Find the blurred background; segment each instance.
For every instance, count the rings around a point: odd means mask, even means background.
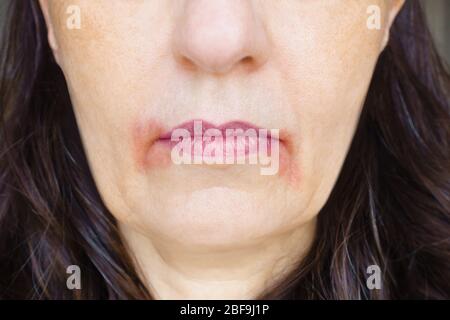
[[[441,53],[446,59],[450,66],[450,0],[424,0],[422,1],[428,16],[428,20],[431,30],[434,35],[436,42]]]
[[[422,0],[424,6],[428,17],[430,28],[434,35],[436,40],[437,44],[442,56],[445,57],[450,66],[450,0]],[[0,29],[4,16],[4,9],[8,1],[23,1],[21,0],[0,0]]]

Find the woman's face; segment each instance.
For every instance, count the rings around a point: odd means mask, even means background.
[[[105,204],[119,222],[159,239],[168,239],[194,245],[234,245],[289,231],[312,222],[325,203],[334,185],[352,140],[376,61],[386,42],[389,24],[399,1],[375,0],[247,0],[71,0],[51,1],[41,0],[49,29],[49,40],[56,59],[66,77],[83,143],[94,179]],[[274,139],[269,147],[279,142],[279,159],[273,151],[271,161],[280,163],[274,174],[263,175],[260,164],[177,164],[172,160],[172,145],[160,137],[195,118],[222,128],[249,125],[259,128],[279,129],[279,140]],[[370,29],[367,22],[377,18],[373,5],[380,9],[381,29]],[[81,28],[75,28],[78,17]]]

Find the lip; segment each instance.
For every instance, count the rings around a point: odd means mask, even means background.
[[[226,137],[226,129],[241,129],[245,131],[249,129],[253,129],[257,132],[264,128],[259,127],[250,123],[243,121],[233,121],[227,122],[218,126],[213,124],[210,122],[200,119],[196,119],[194,120],[188,121],[171,129],[160,135],[159,140],[171,140],[173,133],[176,129],[184,129],[190,132],[193,139],[194,135],[194,127],[196,122],[201,122],[202,126],[202,135],[204,135],[207,130],[212,129],[216,129],[221,132],[223,137]],[[268,132],[268,139],[271,139],[271,135],[269,130],[267,128]],[[281,141],[281,138],[273,138],[276,139]]]
[[[237,157],[241,151],[243,156],[247,156],[253,154],[258,153],[259,147],[261,143],[265,143],[268,154],[270,156],[272,142],[283,143],[279,136],[272,137],[272,133],[270,129],[260,127],[245,121],[230,121],[219,125],[215,125],[210,122],[200,119],[194,119],[180,124],[161,134],[155,143],[167,146],[173,148],[180,140],[174,139],[174,132],[178,129],[183,129],[190,134],[191,142],[191,156],[201,155],[205,157],[203,152],[207,146],[218,148],[220,144],[214,139],[206,141],[202,140],[199,148],[194,147],[196,139],[202,139],[210,129],[215,129],[215,132],[221,135],[222,139],[222,144],[220,145],[223,149],[223,155],[229,155],[232,153]],[[232,136],[231,146],[227,148],[227,131],[232,133],[239,129],[244,133],[251,129],[257,136],[249,137],[240,140]],[[201,130],[199,130],[199,123],[201,126]]]
[[[171,140],[172,133],[178,128],[186,128],[192,135],[195,120],[188,121],[169,129],[158,120],[141,118],[132,123],[131,127],[132,149],[132,154],[138,171],[146,174],[154,169],[166,169],[170,167],[174,164],[172,156],[171,147],[175,144]],[[279,141],[279,150],[273,150],[278,153],[279,161],[279,170],[278,175],[287,179],[288,183],[295,186],[299,184],[301,174],[300,169],[294,159],[298,151],[297,147],[294,143],[295,139],[292,133],[283,129],[279,129],[278,134],[267,139],[269,141]],[[199,119],[202,123],[203,127],[202,133],[210,128],[219,129],[221,133],[228,128],[255,129],[258,131],[263,128],[245,121],[232,121],[219,125],[215,125],[210,122]],[[264,161],[268,158],[263,156],[263,162],[260,167],[272,165],[272,155],[266,155],[270,157],[270,164]],[[266,150],[271,150],[270,145]],[[221,167],[224,165],[217,164]],[[258,154],[259,161],[261,159]],[[267,129],[268,133],[271,130]]]

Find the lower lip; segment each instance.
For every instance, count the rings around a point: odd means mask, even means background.
[[[222,150],[222,155],[225,157],[237,157],[242,156],[257,155],[265,144],[265,151],[262,153],[270,157],[272,149],[271,148],[273,143],[279,143],[279,139],[272,139],[269,137],[254,137],[250,138],[248,137],[238,138],[234,137],[223,138],[222,141],[213,139],[205,141],[200,137],[195,138],[190,136],[190,154],[192,157],[196,157],[200,156],[204,158],[214,154],[212,150]],[[158,139],[155,143],[155,145],[159,145],[172,150],[178,143],[182,143],[182,140],[178,141],[173,141],[169,139]]]

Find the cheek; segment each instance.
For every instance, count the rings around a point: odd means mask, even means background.
[[[380,47],[383,36],[383,31],[367,29],[365,15],[361,18],[349,19],[349,17],[342,17],[343,22],[336,18],[319,22],[305,21],[305,23],[313,23],[310,27],[300,26],[296,37],[288,39],[292,44],[280,44],[281,48],[288,48],[280,53],[278,63],[280,74],[289,95],[291,104],[294,105],[300,121],[307,127],[313,124],[318,125],[317,128],[336,125],[342,120],[359,112],[370,82],[376,62],[380,53]]]
[[[355,19],[345,14],[334,16],[316,14],[314,19],[306,17],[302,21],[294,23],[292,29],[277,30],[277,34],[290,35],[283,38],[278,38],[276,64],[292,109],[292,115],[298,124],[297,132],[299,144],[297,152],[301,167],[303,186],[307,188],[320,187],[325,189],[327,194],[339,172],[354,134],[379,53],[384,34],[382,30],[369,30],[366,26],[366,6],[362,5],[354,12]],[[295,181],[300,178],[300,171],[293,168],[290,175],[290,180]]]
[[[385,10],[384,2],[362,0],[354,1],[337,1],[305,1],[301,6],[299,3],[299,13],[286,16],[282,14],[288,11],[288,7],[280,9],[280,15],[276,18],[277,23],[270,25],[275,43],[274,48],[277,66],[280,71],[280,75],[298,86],[298,90],[305,88],[311,88],[317,97],[328,94],[333,88],[344,88],[345,86],[357,84],[354,76],[367,75],[367,70],[371,68],[380,53],[382,40],[385,34],[383,27],[379,30],[372,30],[367,27],[368,16],[367,8],[375,3],[379,4],[383,14]],[[337,96],[343,92],[332,92]],[[385,21],[385,13],[380,18]],[[320,90],[323,92],[314,92]]]

